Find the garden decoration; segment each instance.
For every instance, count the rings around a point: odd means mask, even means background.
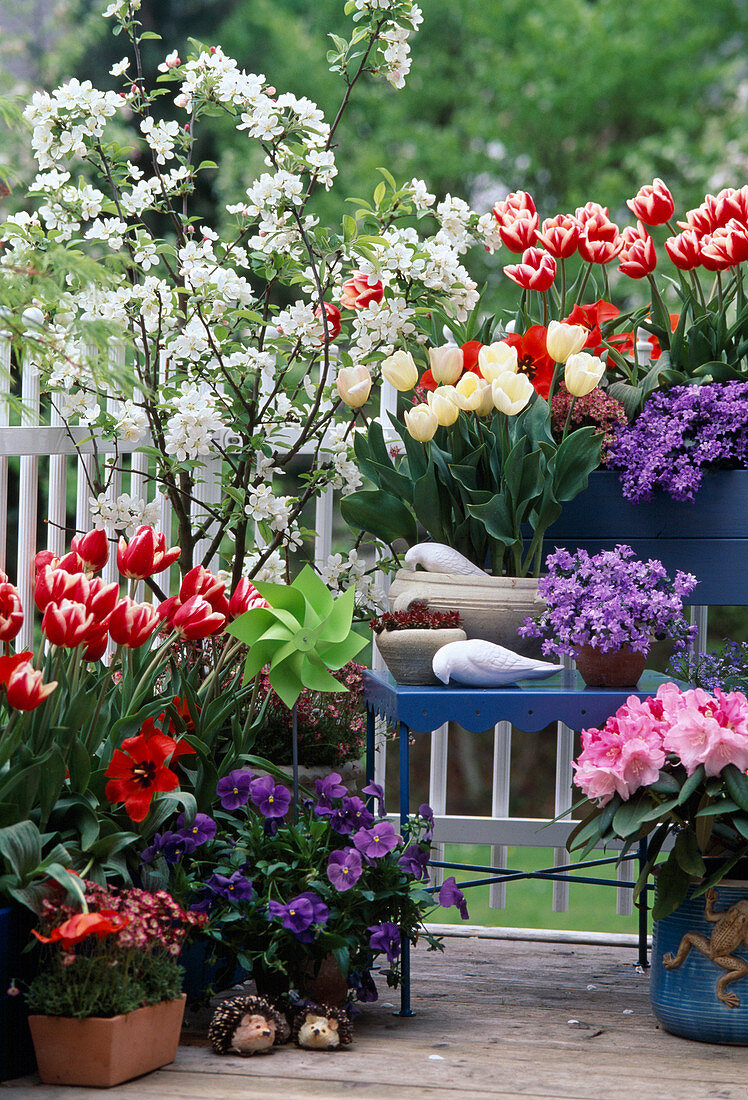
[[[445,684],[456,683],[471,687],[502,687],[526,679],[544,679],[563,669],[563,665],[528,658],[505,648],[479,639],[452,642],[440,649],[433,658],[433,670],[436,677]]]
[[[432,542],[418,544],[410,548],[403,557],[407,567],[413,569],[420,565],[425,571],[472,576],[486,576],[485,571],[474,564],[453,548],[440,543]]]
[[[364,640],[351,629],[356,589],[350,588],[336,599],[310,567],[306,566],[290,585],[260,584],[257,590],[270,606],[250,608],[227,628],[228,632],[250,647],[245,664],[245,681],[252,679],[267,665],[272,688],[292,713],[292,750],[294,813],[298,807],[298,751],[297,700],[304,688],[325,692],[340,692],[342,686],[329,670],[340,669],[365,646]]]
[[[264,997],[238,996],[222,1000],[214,1011],[208,1031],[208,1038],[216,1054],[236,1053],[244,1056],[272,1053],[274,1046],[287,1042],[290,1037],[290,1030],[284,1016]]]
[[[388,669],[398,684],[424,685],[437,683],[432,664],[435,655],[442,647],[466,639],[465,631],[461,629],[460,615],[457,611],[442,612],[429,610],[424,602],[414,601],[405,609],[399,610],[399,601],[395,601],[395,610],[371,620],[370,626],[375,635],[377,647]]]
[[[662,563],[655,560],[638,561],[630,547],[621,544],[614,549],[591,556],[584,549],[572,554],[562,549],[547,557],[548,574],[539,581],[539,592],[548,604],[538,620],[528,619],[520,629],[522,634],[543,639],[543,653],[566,653],[573,656],[585,682],[590,686],[626,687],[635,685],[644,669],[653,638],[670,638],[678,649],[684,649],[696,631],[684,618],[683,600],[698,583],[692,575],[678,571],[671,582]]]
[[[683,965],[693,947],[728,972],[720,977],[716,984],[716,996],[729,1007],[736,1008],[740,1006],[740,999],[735,991],[726,992],[726,986],[748,974],[748,961],[733,954],[736,948],[748,945],[748,898],[737,902],[728,909],[718,912],[713,909],[718,897],[716,889],[710,888],[704,894],[706,920],[715,925],[711,937],[707,938],[693,931],[684,935],[675,954],[666,953],[661,962],[669,971]]]
[[[294,1021],[293,1038],[298,1047],[309,1050],[330,1051],[343,1049],[351,1045],[353,1038],[353,1030],[348,1014],[335,1006],[320,1004],[309,1004],[298,1013]]]

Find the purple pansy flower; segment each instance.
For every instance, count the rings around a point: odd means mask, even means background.
[[[434,830],[434,812],[429,804],[423,803],[418,807],[418,816],[424,820],[427,824],[427,828],[424,833],[424,839],[429,840],[432,838]]]
[[[165,835],[162,842],[161,852],[169,865],[175,865],[186,854],[191,854],[198,846],[192,838],[181,833],[172,832]]]
[[[328,810],[319,816],[329,816],[331,829],[341,835],[348,835],[358,828],[371,826],[375,819],[362,800],[355,796],[343,798],[343,806],[335,810]]]
[[[465,897],[463,893],[457,886],[454,876],[445,880],[439,891],[438,897],[439,903],[442,907],[447,908],[454,906],[457,907],[463,920],[469,919],[469,915]]]
[[[305,891],[293,900],[306,899],[311,903],[313,908],[313,916],[312,923],[315,925],[322,925],[326,923],[329,917],[329,909],[325,902],[314,891]]]
[[[232,901],[249,901],[254,893],[251,881],[247,878],[241,870],[237,870],[228,877],[216,872],[207,881],[206,886],[216,894]]]
[[[374,860],[384,856],[396,847],[401,838],[395,831],[391,823],[387,821],[380,821],[369,829],[361,828],[353,836],[353,842],[356,848],[369,860]]]
[[[164,846],[175,835],[171,830],[163,833],[156,833],[153,838],[152,842],[141,854],[141,862],[146,863],[150,863],[155,857],[161,853]]]
[[[347,788],[341,781],[341,775],[336,772],[332,772],[323,778],[315,780],[315,785],[320,802],[328,802],[335,798],[341,798],[347,794]]]
[[[418,845],[413,844],[408,846],[404,851],[398,860],[398,865],[408,874],[412,876],[419,881],[424,878],[428,879],[427,865],[428,863],[428,853]]]
[[[307,931],[313,923],[314,917],[314,906],[308,897],[299,896],[284,904],[270,900],[268,904],[268,912],[270,917],[281,921],[284,928],[298,935]]]
[[[285,816],[291,801],[291,791],[281,784],[276,784],[273,778],[269,776],[264,776],[253,780],[250,786],[250,794],[253,802],[264,816],[268,818],[280,818]]]
[[[401,953],[401,935],[399,927],[391,922],[385,922],[381,924],[369,927],[370,937],[369,943],[372,950],[376,952],[382,952],[386,954],[388,961],[392,964],[396,962]]]
[[[362,872],[362,860],[361,855],[354,847],[349,849],[333,851],[330,855],[326,873],[331,883],[338,891],[343,892],[351,888],[360,879]]]
[[[182,836],[189,840],[194,846],[191,851],[213,839],[216,835],[217,827],[216,822],[209,816],[198,812],[189,824],[185,824],[185,814],[181,813],[177,822]]]
[[[376,783],[371,782],[361,790],[363,794],[374,798],[378,800],[378,813],[380,817],[384,817],[386,813],[384,806],[384,792],[382,786]]]
[[[360,971],[349,971],[348,978],[348,984],[356,993],[358,1002],[375,1002],[378,998],[378,991],[368,968]]]
[[[250,797],[250,786],[255,774],[246,769],[235,769],[217,783],[217,793],[221,801],[222,807],[227,810],[234,810],[246,804]]]

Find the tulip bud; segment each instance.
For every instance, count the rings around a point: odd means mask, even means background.
[[[465,411],[475,411],[481,401],[481,384],[488,385],[485,381],[473,372],[466,372],[459,380],[454,388],[454,393],[452,400],[459,405],[459,408]]]
[[[390,356],[384,359],[381,365],[381,371],[383,378],[401,392],[411,390],[416,384],[418,380],[418,371],[412,356],[409,352],[399,350]]]
[[[457,395],[454,386],[441,386],[427,394],[428,403],[440,426],[451,426],[457,419],[461,408],[455,399]]]
[[[111,638],[115,643],[132,649],[139,648],[152,635],[159,625],[160,621],[158,614],[151,604],[146,603],[138,604],[126,596],[117,604],[112,613],[109,622],[109,630]]]
[[[438,426],[438,422],[436,416],[428,404],[423,403],[415,406],[410,410],[404,412],[405,426],[412,438],[420,442],[428,442],[433,438]]]
[[[478,354],[478,365],[483,378],[492,383],[500,374],[507,372],[516,373],[518,366],[518,356],[516,348],[503,341],[499,341],[488,345],[483,345]]]
[[[107,563],[109,555],[109,543],[105,530],[97,529],[84,534],[74,536],[71,542],[71,550],[76,552],[83,562],[86,572],[98,572]]]
[[[260,594],[250,580],[246,578],[242,578],[237,585],[231,597],[229,604],[230,617],[234,618],[256,607],[268,608],[269,604]]]
[[[546,342],[547,352],[556,363],[565,363],[570,355],[580,352],[587,342],[588,330],[582,326],[569,324],[552,320],[548,325]]]
[[[601,359],[586,352],[580,352],[569,357],[566,363],[564,378],[566,389],[573,397],[582,397],[587,395],[598,385],[605,371],[605,365]]]
[[[510,416],[516,415],[526,407],[535,392],[534,387],[526,375],[508,371],[499,375],[492,383],[492,395],[494,406],[501,412]]]
[[[42,704],[45,700],[58,686],[58,681],[53,681],[43,685],[42,672],[34,669],[29,660],[18,665],[9,676],[7,683],[7,703],[16,710],[25,711],[30,711]]]
[[[349,367],[344,367],[339,370],[336,383],[339,395],[344,404],[352,408],[361,408],[368,399],[372,385],[371,375],[367,367],[363,365]]]
[[[429,357],[431,373],[436,383],[440,385],[453,385],[462,373],[464,364],[462,348],[451,345],[444,345],[439,347],[429,349]]]

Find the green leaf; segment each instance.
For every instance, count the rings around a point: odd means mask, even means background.
[[[636,834],[646,819],[651,807],[651,803],[647,798],[637,797],[624,802],[617,811],[613,819],[613,827],[617,835],[625,838]]]
[[[9,826],[0,830],[0,853],[6,860],[17,877],[22,881],[38,867],[42,858],[41,835],[37,827],[31,821],[25,820]]]
[[[705,777],[704,764],[699,764],[695,770],[685,781],[681,790],[678,802],[679,805],[683,805],[700,786]]]
[[[389,545],[402,537],[410,546],[418,542],[418,532],[417,525],[412,513],[404,503],[390,493],[379,490],[360,490],[344,497],[339,504],[342,517],[351,528],[371,534]]]
[[[673,850],[673,854],[681,869],[690,876],[700,877],[704,875],[706,869],[704,861],[698,846],[696,835],[689,828],[678,833]]]
[[[729,764],[722,770],[722,776],[728,793],[741,809],[748,812],[748,778],[733,764]]]
[[[73,741],[68,757],[68,766],[70,774],[70,786],[73,791],[81,793],[87,790],[91,772],[91,754],[80,738],[76,737]]]
[[[656,893],[655,903],[652,912],[653,919],[658,920],[667,916],[675,910],[683,901],[687,894],[690,883],[690,875],[681,868],[673,850],[666,861],[658,866]]]
[[[677,779],[671,773],[661,770],[658,780],[649,787],[650,790],[665,794],[681,794],[681,786]]]

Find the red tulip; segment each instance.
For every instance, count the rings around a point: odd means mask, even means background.
[[[547,329],[541,325],[532,325],[523,336],[512,332],[503,337],[504,342],[517,349],[518,361],[518,372],[525,374],[541,397],[547,399],[554,370],[554,363],[547,351]]]
[[[102,569],[109,559],[109,543],[106,533],[103,529],[97,529],[85,534],[77,535],[71,540],[71,549],[76,552],[83,562],[87,572],[97,572]]]
[[[191,597],[180,606],[169,619],[169,625],[187,640],[196,640],[205,638],[221,630],[226,624],[227,616],[219,612],[214,611],[210,603],[202,596],[196,595]]]
[[[59,603],[51,603],[46,607],[42,621],[42,631],[52,645],[68,648],[75,648],[83,641],[88,630],[94,621],[93,615],[89,614],[85,605],[65,598]]]
[[[153,796],[158,792],[175,790],[179,784],[177,775],[165,766],[165,761],[173,753],[174,741],[170,737],[156,735],[148,738],[140,736],[127,739],[126,750],[115,750],[105,774],[110,780],[105,789],[106,796],[111,803],[124,802],[125,810],[133,821],[140,822],[147,816]]]
[[[80,556],[73,549],[70,552],[59,559],[52,559],[50,564],[55,568],[60,569],[70,574],[75,574],[84,572],[84,563]]]
[[[555,259],[567,259],[576,251],[580,230],[580,224],[573,215],[560,214],[554,218],[545,220],[542,224],[542,231],[537,234],[537,240]]]
[[[504,200],[497,201],[493,208],[493,214],[500,226],[507,226],[513,221],[524,211],[532,215],[536,213],[535,203],[531,195],[523,191],[516,191],[508,194]]]
[[[636,229],[627,226],[622,233],[624,244],[619,256],[619,268],[622,274],[635,279],[643,278],[650,274],[656,267],[657,259],[653,240],[639,221]]]
[[[664,243],[665,250],[674,265],[681,270],[691,270],[701,265],[701,258],[700,237],[693,228],[684,231],[677,235],[667,238]]]
[[[109,637],[108,626],[104,623],[94,622],[85,636],[83,640],[84,648],[82,654],[83,661],[97,661],[101,659],[106,650]]]
[[[26,651],[15,654],[0,657],[0,685],[6,686],[11,675],[19,666],[28,662],[32,659],[34,655],[32,651]]]
[[[515,219],[507,224],[499,225],[499,233],[503,243],[511,252],[521,254],[534,245],[536,240],[539,220],[537,213],[532,213],[528,210],[521,210]]]
[[[717,272],[725,270],[731,266],[731,262],[722,249],[712,249],[713,239],[718,230],[715,230],[715,234],[706,234],[700,237],[699,242],[699,252],[701,265],[709,271],[713,272]]]
[[[340,302],[343,307],[357,310],[364,308],[373,302],[380,302],[383,298],[385,292],[381,280],[369,281],[369,276],[359,271],[354,271],[350,279],[343,283]]]
[[[716,223],[716,227],[725,226],[733,219],[744,225],[748,225],[748,184],[739,189],[726,188],[719,192],[714,201],[714,208]]]
[[[634,198],[627,200],[627,205],[639,220],[649,226],[657,226],[665,223],[672,217],[674,210],[674,202],[670,191],[661,179],[655,178],[652,185],[646,185],[642,187]]]
[[[328,339],[333,340],[340,334],[341,328],[341,315],[339,309],[332,303],[324,302],[324,308],[327,319],[327,335]],[[315,316],[322,319],[322,309],[318,306],[315,311]]]
[[[48,565],[55,569],[53,562],[59,562],[59,558],[50,550],[36,552],[35,559],[35,571],[38,573],[43,567]]]
[[[547,253],[535,248],[529,248],[522,254],[522,262],[517,265],[504,266],[503,270],[506,275],[525,290],[547,291],[553,283],[556,273],[556,260]]]
[[[54,568],[47,564],[43,564],[37,571],[34,598],[36,606],[42,613],[50,603],[60,603],[66,596],[73,579],[72,575],[58,568]]]
[[[265,608],[269,607],[268,602],[263,598],[249,579],[243,577],[237,585],[231,597],[229,605],[229,613],[231,618],[235,618],[253,608],[260,607]]]
[[[17,636],[23,624],[24,614],[18,589],[8,581],[0,583],[0,641],[7,643]]]
[[[94,616],[96,622],[103,625],[108,619],[117,604],[119,597],[119,586],[115,581],[107,585],[101,577],[91,578],[89,585],[89,594],[86,602],[88,609]]]
[[[152,527],[145,525],[140,525],[129,543],[121,536],[117,553],[117,566],[122,576],[132,579],[144,579],[163,571],[176,561],[180,554],[179,547],[167,549],[165,535],[161,533],[156,533]]]
[[[42,672],[33,668],[30,659],[18,664],[9,675],[6,684],[7,703],[13,708],[22,711],[29,711],[35,709],[42,704],[45,700],[58,686],[58,682],[54,680],[44,685]]]
[[[73,916],[52,930],[51,934],[47,938],[32,928],[32,933],[39,941],[48,944],[58,941],[64,950],[68,950],[93,934],[100,938],[106,935],[119,932],[129,924],[129,916],[109,910],[103,910],[97,913],[81,913]]]
[[[68,574],[61,570],[56,570],[68,578],[64,598],[76,603],[87,604],[90,596],[90,582],[85,573]]]
[[[677,222],[678,227],[684,230],[694,230],[700,236],[711,233],[720,225],[717,209],[717,201],[713,195],[707,195],[700,206],[687,212],[686,222]]]
[[[618,227],[607,218],[607,212],[601,207],[599,211],[590,210],[587,217],[582,226],[578,242],[578,250],[580,255],[586,262],[595,263],[603,265],[609,263],[623,249],[624,241],[619,232]]]
[[[703,262],[723,263],[727,266],[735,266],[748,259],[748,228],[735,219],[731,219],[726,226],[717,228],[711,236],[711,240],[706,243],[702,238],[701,247],[701,257]]]
[[[222,614],[227,618],[229,614],[229,606],[225,593],[225,584],[201,565],[195,567],[186,574],[180,585],[179,600],[183,604],[190,598],[197,595],[201,596],[209,602],[213,610]]]
[[[139,648],[156,630],[160,622],[159,615],[152,605],[147,603],[138,603],[125,596],[115,607],[111,614],[108,624],[110,635],[115,643],[132,649]]]
[[[610,303],[601,299],[587,306],[575,305],[569,315],[563,319],[564,323],[581,325],[589,330],[589,335],[585,345],[585,349],[595,349],[595,354],[599,354],[602,349],[602,342],[601,325],[619,316],[620,310]]]
[[[141,726],[137,736],[149,741],[155,738],[162,738],[159,743],[166,754],[171,756],[170,763],[175,763],[181,755],[195,754],[196,750],[183,738],[177,741],[171,736],[175,731],[174,723],[170,720],[169,725],[169,734],[164,734],[163,728],[157,727],[153,718],[147,718]],[[176,696],[174,701],[177,709],[188,727],[194,729],[189,713],[184,713],[180,706],[183,702]],[[136,738],[127,738],[121,743],[121,748],[126,751],[136,742]],[[156,721],[163,723],[166,716],[164,711],[158,717]],[[167,746],[166,741],[171,741],[171,747]]]

